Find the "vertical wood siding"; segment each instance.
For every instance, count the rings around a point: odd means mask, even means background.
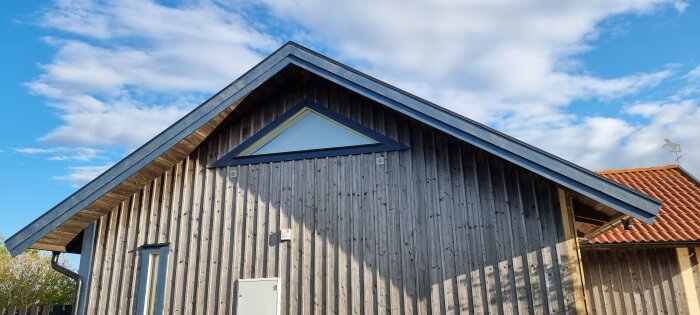
[[[284,314],[429,314],[498,313],[519,314],[574,313],[573,288],[562,262],[568,260],[563,231],[555,184],[351,93],[320,81],[278,95],[213,135],[186,158],[99,220],[95,258],[89,292],[89,311],[94,314],[131,313],[135,310],[140,257],[137,247],[151,243],[170,243],[164,305],[167,313],[231,313],[235,307],[235,281],[242,278],[279,277],[283,283],[281,297]],[[258,164],[212,169],[206,167],[304,98],[308,98],[409,146],[409,150],[381,153]],[[278,231],[283,228],[292,228],[292,241],[280,243]],[[386,164],[376,165],[378,156],[386,157]],[[235,169],[237,177],[228,176]]]
[[[591,249],[582,251],[582,257],[586,283],[586,292],[590,311],[594,314],[688,314],[687,304],[675,248],[660,248],[658,249],[604,249],[597,250]],[[691,257],[692,268],[697,286],[698,272],[697,257]]]

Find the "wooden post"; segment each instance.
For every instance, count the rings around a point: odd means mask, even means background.
[[[563,230],[565,234],[566,242],[565,242],[568,259],[569,267],[571,275],[576,314],[588,314],[585,292],[583,267],[582,267],[578,241],[575,228],[574,222],[572,205],[569,197],[563,189],[557,188],[562,219]]]
[[[681,277],[686,299],[686,303],[690,314],[700,314],[700,305],[698,301],[698,296],[695,284],[691,260],[690,262],[689,248],[676,248],[676,252],[678,260]]]

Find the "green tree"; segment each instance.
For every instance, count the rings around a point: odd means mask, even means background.
[[[22,306],[41,305],[60,305],[71,304],[74,290],[74,282],[69,278],[57,272],[51,268],[51,256],[36,250],[30,249],[25,251],[13,259],[4,244],[4,240],[0,236],[0,308],[10,305]],[[61,264],[66,265],[67,261],[61,261]]]

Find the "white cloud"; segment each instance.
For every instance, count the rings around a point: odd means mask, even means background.
[[[183,5],[167,6],[151,1],[110,1],[100,2],[63,0],[45,10],[40,22],[43,26],[69,34],[43,39],[57,50],[52,60],[39,66],[43,74],[26,85],[34,92],[47,98],[64,123],[40,139],[46,143],[64,146],[134,148],[147,140],[256,63],[281,42],[270,30],[282,29],[303,42],[386,81],[592,169],[649,165],[672,162],[660,147],[665,137],[684,144],[686,162],[698,164],[700,152],[693,148],[692,132],[697,131],[698,102],[691,96],[697,90],[700,67],[685,75],[686,88],[667,100],[633,105],[613,117],[572,113],[570,103],[580,100],[595,100],[599,104],[590,113],[611,106],[616,109],[621,98],[635,95],[678,75],[675,67],[605,78],[589,73],[577,57],[593,48],[594,41],[607,31],[605,20],[624,14],[653,14],[665,10],[683,11],[688,3],[676,0],[582,1],[428,1],[420,2],[388,1],[373,2],[304,0],[286,2],[262,1],[266,17],[258,19],[247,4],[187,2]],[[76,169],[59,179],[80,178],[88,169]]]
[[[476,108],[493,107],[500,110],[517,111],[526,103],[549,107],[564,106],[576,99],[594,97],[608,98],[628,94],[655,83],[669,75],[666,71],[607,79],[592,76],[573,66],[572,57],[590,48],[587,42],[601,32],[596,26],[605,19],[618,14],[629,13],[645,14],[657,11],[676,1],[571,1],[567,2],[481,1],[458,2],[446,1],[407,2],[401,1],[377,1],[356,5],[356,1],[340,1],[303,0],[291,2],[268,1],[268,5],[281,19],[290,19],[306,28],[311,39],[322,43],[343,59],[351,61],[371,73],[378,74],[389,81],[410,87],[423,85],[422,95],[464,113]],[[475,98],[483,101],[466,103],[460,101]]]
[[[66,181],[75,187],[79,187],[83,185],[92,180],[105,171],[112,165],[110,164],[104,164],[106,165],[84,166],[77,166],[69,168],[70,172],[68,174],[60,176],[55,176],[54,179],[62,181]]]
[[[675,100],[680,100],[686,98],[690,96],[699,94],[700,90],[700,66],[697,66],[689,71],[689,72],[682,77],[682,79],[685,79],[685,85],[674,95],[671,97]]]
[[[326,47],[342,60],[350,62],[368,72],[466,116],[491,125],[519,138],[592,169],[668,164],[674,161],[661,147],[664,137],[685,143],[686,162],[700,173],[700,151],[694,148],[693,132],[697,133],[697,104],[693,99],[681,98],[651,106],[639,104],[611,117],[590,113],[603,112],[618,112],[622,98],[626,104],[639,92],[653,88],[678,74],[676,64],[647,73],[632,73],[617,77],[600,77],[588,72],[577,57],[594,47],[595,40],[608,30],[610,18],[626,14],[646,15],[670,10],[682,13],[688,4],[683,1],[647,0],[617,1],[474,1],[464,2],[442,1],[410,2],[398,1],[377,1],[358,6],[354,1],[301,0],[291,2],[263,1],[279,17],[303,26],[309,43]],[[580,99],[596,106],[575,111],[568,107]],[[687,81],[700,75],[700,67],[687,74]]]
[[[698,135],[700,135],[700,103],[696,100],[687,100],[682,102],[672,103],[659,103],[655,112],[648,116],[650,123],[639,126],[636,131],[625,144],[626,156],[633,161],[648,161],[652,164],[672,163],[676,159],[673,154],[661,149],[663,138],[669,138],[682,145],[684,159],[683,157],[680,162],[695,174],[700,174],[700,166],[698,159],[700,155],[700,145],[698,145]],[[627,110],[633,114],[636,108],[632,106]]]
[[[71,34],[71,39],[51,37],[44,40],[58,51],[50,62],[40,65],[43,74],[26,85],[34,92],[47,97],[64,123],[41,139],[47,142],[65,145],[134,147],[145,142],[203,100],[251,67],[262,58],[259,51],[268,51],[279,46],[275,39],[250,27],[240,14],[228,11],[207,2],[170,7],[150,1],[107,1],[101,2],[64,0],[57,2],[45,11],[39,23],[43,26]]]
[[[56,128],[39,140],[47,142],[68,145],[77,145],[111,147],[134,148],[140,145],[186,114],[189,109],[178,106],[136,106],[128,102],[115,102],[104,106],[99,110],[86,110],[65,112],[62,116],[65,124]]]
[[[103,155],[103,151],[98,149],[81,147],[62,147],[36,148],[27,147],[25,148],[15,148],[13,151],[28,155],[40,157],[55,161],[77,161],[86,162],[91,160],[104,158]]]
[[[664,139],[669,138],[682,145],[683,155],[679,163],[695,174],[700,174],[700,165],[698,161],[700,150],[697,139],[700,134],[700,104],[696,99],[677,102],[642,103],[624,108],[623,113],[642,122],[635,123],[624,120],[624,116],[619,118],[601,117],[588,117],[580,121],[569,121],[560,125],[545,125],[518,132],[518,136],[528,142],[562,156],[594,170],[662,165],[675,163],[675,155],[663,149]]]
[[[687,78],[694,81],[695,80],[700,80],[700,66],[697,66],[687,73],[685,76]]]

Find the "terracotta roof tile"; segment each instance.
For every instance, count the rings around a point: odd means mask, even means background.
[[[676,164],[664,166],[641,168],[602,171],[598,173],[620,183],[628,186],[661,200],[663,204],[654,222],[649,225],[633,218],[632,224],[633,230],[624,230],[621,225],[590,240],[590,243],[600,244],[623,243],[685,242],[690,241],[700,241],[700,183],[697,182]]]

